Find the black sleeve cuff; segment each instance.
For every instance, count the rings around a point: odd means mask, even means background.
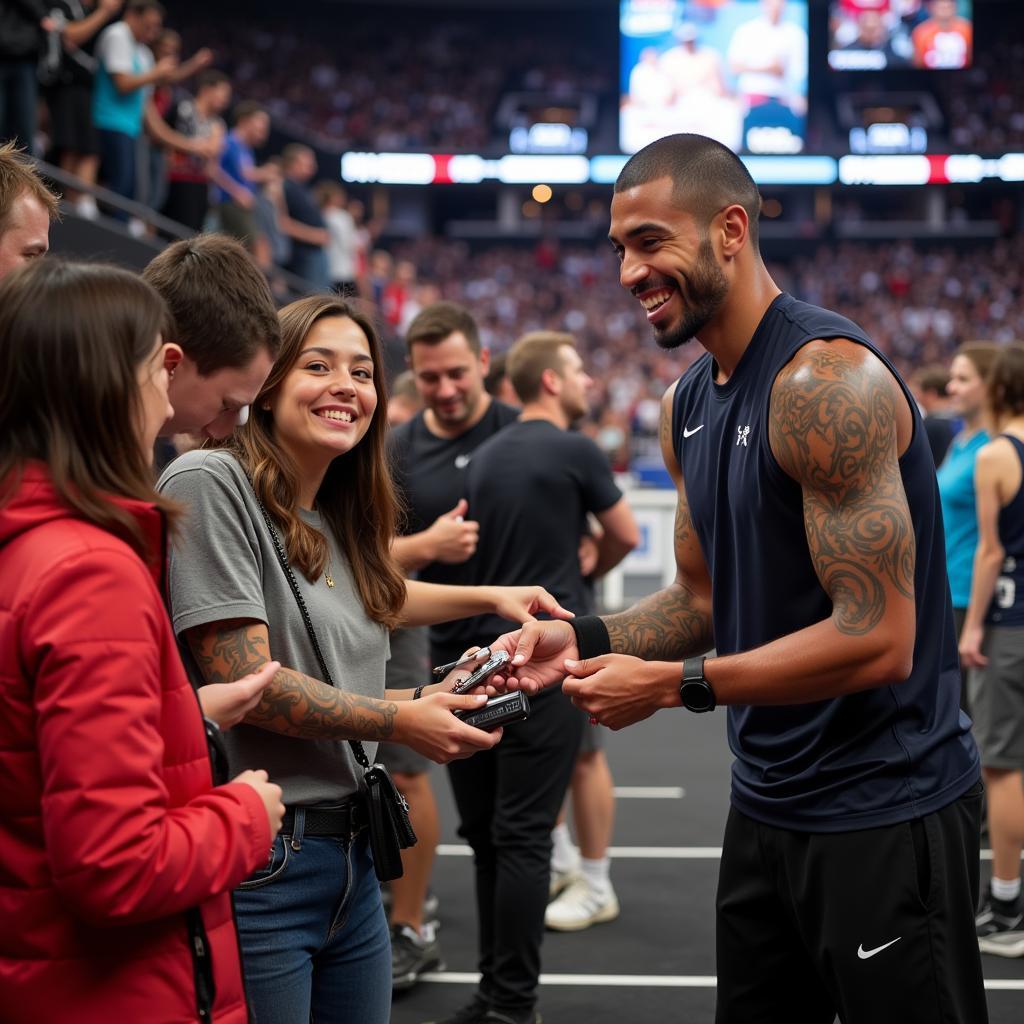
[[[567,620],[575,634],[580,659],[583,660],[611,653],[610,639],[607,628],[602,619],[595,615],[586,615]]]

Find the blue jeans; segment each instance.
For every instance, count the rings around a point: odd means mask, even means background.
[[[387,1024],[390,1018],[391,978],[390,938],[365,831],[352,841],[331,837],[304,837],[304,808],[296,808],[293,835],[276,837],[268,864],[248,879],[235,893],[235,907],[250,1007],[256,1024],[309,1024],[311,1017],[319,1024]]]
[[[137,138],[124,133],[100,128],[98,132],[101,156],[101,181],[113,192],[128,199],[135,200],[137,191],[136,170],[136,156]],[[123,211],[111,209],[110,215],[118,220],[127,221],[130,216]]]

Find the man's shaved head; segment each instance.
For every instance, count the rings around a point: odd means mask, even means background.
[[[627,161],[616,181],[614,191],[619,193],[665,177],[671,178],[674,183],[673,196],[680,207],[691,213],[702,227],[706,228],[714,216],[727,206],[737,204],[745,208],[749,223],[749,240],[756,252],[758,245],[758,220],[761,208],[761,199],[757,186],[743,162],[729,148],[714,140],[697,134],[681,133],[664,137],[641,149]]]

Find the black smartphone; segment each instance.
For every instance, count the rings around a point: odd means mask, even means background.
[[[517,691],[492,698],[481,708],[453,713],[467,724],[486,731],[524,720],[529,716],[529,702],[525,693]]]
[[[510,662],[510,655],[504,651],[498,651],[491,655],[485,663],[475,670],[465,679],[459,683],[450,691],[454,694],[463,694],[469,692],[475,687],[484,682]]]

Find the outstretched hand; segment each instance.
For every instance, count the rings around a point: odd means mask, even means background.
[[[536,614],[541,613],[563,620],[575,617],[574,613],[562,607],[548,591],[539,586],[520,586],[516,587],[494,587],[494,612],[501,618],[520,623],[533,621]]]
[[[529,694],[535,694],[544,688],[558,684],[565,677],[565,660],[579,658],[575,633],[567,623],[554,620],[526,622],[520,629],[503,635],[489,645],[492,651],[506,650],[512,658],[510,674],[492,677],[488,692],[497,693],[521,690]]]
[[[678,666],[667,662],[648,662],[636,657],[617,654],[607,654],[581,661],[569,660],[564,663],[567,675],[562,688],[577,706],[590,715],[592,721],[616,730],[646,719],[659,709],[679,705]]]

